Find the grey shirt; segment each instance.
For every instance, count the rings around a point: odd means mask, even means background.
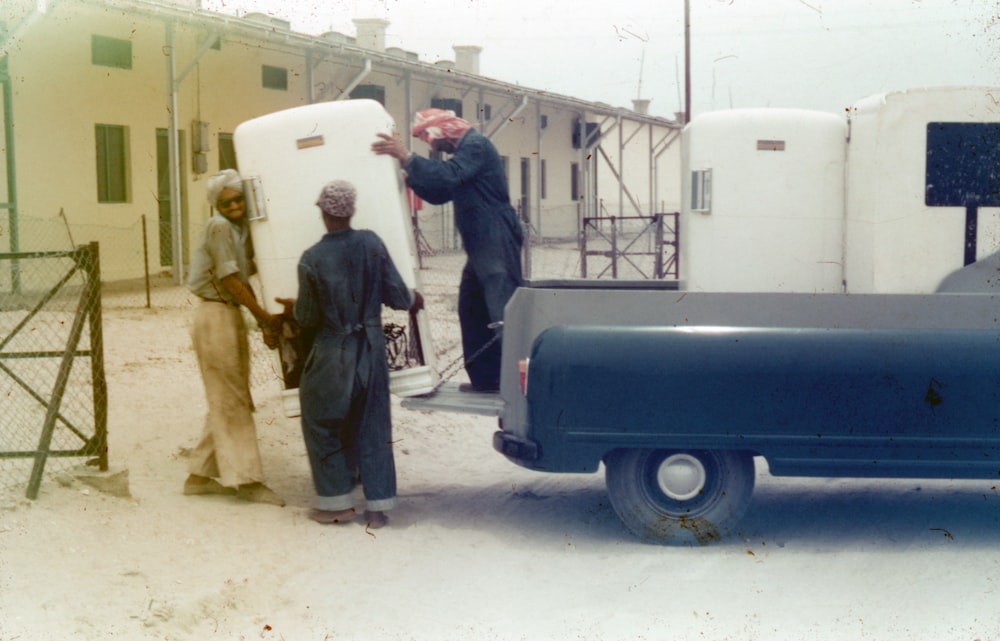
[[[192,257],[187,286],[193,293],[206,300],[220,301],[236,305],[237,303],[222,284],[221,279],[236,274],[242,282],[249,287],[250,266],[247,252],[248,230],[245,224],[233,223],[216,211],[205,225],[200,242]]]

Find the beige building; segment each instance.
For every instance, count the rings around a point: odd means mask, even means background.
[[[238,123],[274,111],[316,102],[364,97],[379,100],[405,131],[413,112],[433,105],[455,109],[494,141],[506,163],[512,200],[529,224],[533,239],[578,238],[584,216],[643,216],[680,209],[679,122],[648,115],[639,101],[630,109],[582,101],[480,76],[478,46],[454,46],[455,61],[423,62],[416,53],[385,47],[386,21],[357,19],[355,36],[331,32],[318,36],[293,32],[287,22],[261,15],[230,16],[202,10],[197,0],[5,0],[0,7],[0,81],[3,91],[3,147],[0,200],[6,209],[0,218],[0,252],[64,249],[90,241],[100,241],[105,280],[141,277],[144,264],[153,273],[182,274],[192,242],[211,209],[204,198],[204,179],[224,167],[238,167],[231,136]],[[423,241],[432,249],[457,247],[448,207],[425,206],[416,215]]]

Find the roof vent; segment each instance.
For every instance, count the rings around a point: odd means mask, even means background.
[[[351,45],[355,45],[355,38],[339,32],[332,31],[328,31],[319,36],[321,39],[327,42]]]
[[[418,54],[415,52],[408,51],[398,47],[390,47],[386,49],[386,53],[392,56],[409,60],[415,61],[419,60]]]
[[[245,20],[259,24],[268,26],[278,30],[289,31],[291,30],[291,23],[288,21],[262,13],[255,12],[246,14],[243,17]]]

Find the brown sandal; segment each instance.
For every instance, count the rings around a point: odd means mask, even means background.
[[[346,524],[352,522],[355,516],[356,512],[354,508],[350,508],[345,510],[335,511],[322,510],[314,508],[309,511],[308,517],[312,520],[322,524]]]

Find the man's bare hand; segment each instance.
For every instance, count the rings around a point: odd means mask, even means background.
[[[285,316],[289,318],[294,318],[294,309],[295,299],[289,298],[285,298],[277,297],[273,300],[283,306],[282,316]]]
[[[283,320],[281,315],[269,315],[268,319],[259,323],[264,344],[270,349],[274,349],[278,347],[280,334]]]
[[[389,155],[397,159],[401,164],[406,161],[408,153],[406,149],[398,139],[391,135],[383,133],[377,133],[379,139],[372,144],[371,149],[376,155]]]

